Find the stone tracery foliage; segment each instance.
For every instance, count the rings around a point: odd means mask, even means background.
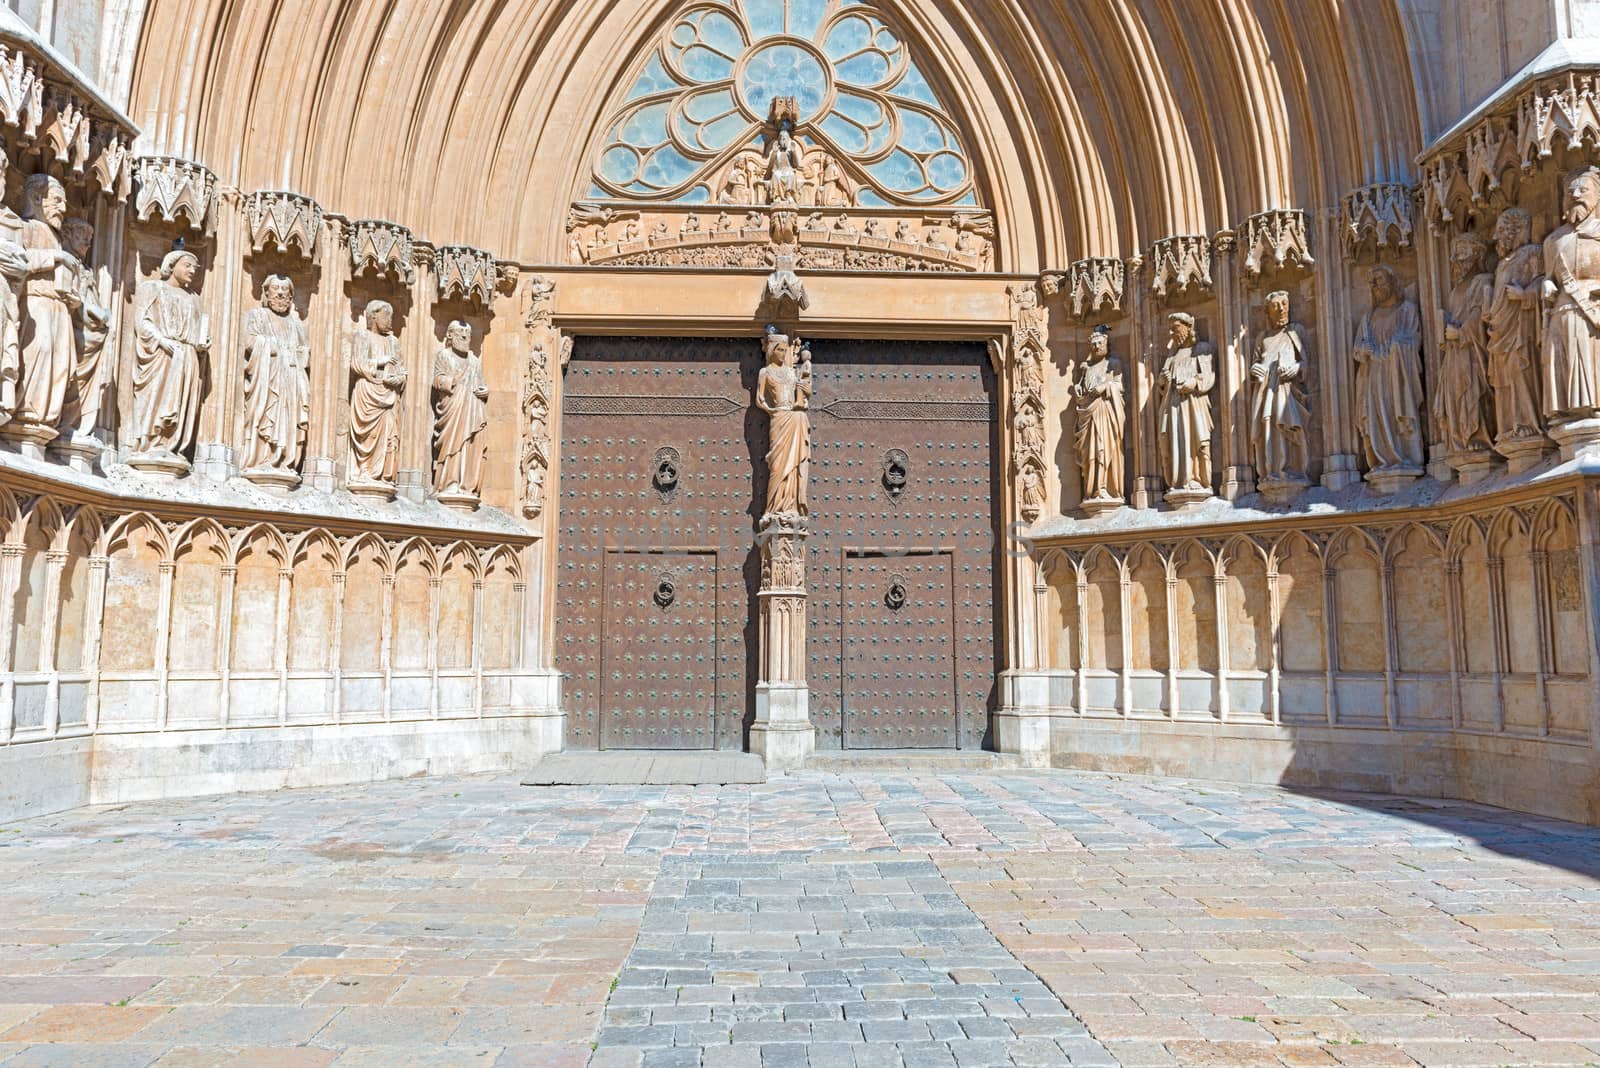
[[[791,106],[799,167],[795,200],[803,205],[976,204],[972,170],[955,125],[911,57],[908,44],[871,8],[857,0],[692,0],[666,28],[611,121],[595,169],[591,196],[611,199],[759,204],[770,152],[756,144],[776,99]]]

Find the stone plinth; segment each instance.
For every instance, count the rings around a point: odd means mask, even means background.
[[[1399,492],[1423,476],[1423,469],[1414,467],[1392,467],[1370,471],[1366,474],[1365,479],[1375,492],[1385,495],[1392,495]]]
[[[1600,417],[1568,421],[1550,428],[1550,437],[1559,445],[1562,462],[1569,462],[1577,458],[1580,454],[1593,455],[1600,452]]]
[[[1124,507],[1126,503],[1123,499],[1095,498],[1081,501],[1080,509],[1085,515],[1091,518],[1111,512]]]
[[[761,682],[756,689],[756,722],[752,725],[750,735],[750,750],[763,758],[769,772],[795,770],[803,766],[815,749],[815,729],[809,720],[809,689],[804,683]]]

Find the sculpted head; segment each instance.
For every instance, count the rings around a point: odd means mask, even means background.
[[[1567,217],[1569,222],[1575,225],[1585,221],[1595,214],[1600,205],[1600,169],[1592,166],[1581,169],[1570,178],[1567,187]]]
[[[1510,208],[1500,214],[1495,231],[1497,253],[1503,256],[1524,245],[1531,243],[1532,237],[1532,221],[1530,213],[1520,208]]]
[[[294,286],[292,280],[282,275],[271,275],[265,281],[263,288],[263,304],[276,315],[288,315],[293,306]]]
[[[1092,363],[1107,358],[1109,350],[1109,344],[1110,328],[1104,324],[1096,327],[1089,339],[1090,358]]]
[[[1195,340],[1195,320],[1192,315],[1182,312],[1175,312],[1168,315],[1168,321],[1170,340],[1173,348],[1185,348],[1193,345]]]
[[[461,320],[451,321],[446,330],[445,337],[445,345],[456,353],[464,355],[469,352],[472,336],[472,331],[469,324]]]
[[[793,349],[789,336],[783,333],[775,325],[769,325],[763,342],[764,355],[768,366],[782,366],[789,364]]]
[[[1385,265],[1373,267],[1369,274],[1369,283],[1373,304],[1377,306],[1389,306],[1400,302],[1402,292],[1399,278],[1392,268]]]
[[[66,219],[62,227],[62,239],[64,247],[81,261],[87,261],[93,244],[94,230],[92,224],[82,218],[73,217]]]
[[[161,264],[160,277],[178,288],[189,289],[199,265],[198,257],[194,253],[181,249],[168,253]]]
[[[381,335],[391,334],[393,330],[393,307],[390,303],[380,300],[373,300],[366,305],[363,315],[363,319],[367,329]]]
[[[65,218],[67,207],[66,191],[59,181],[47,174],[40,173],[28,176],[24,188],[25,218],[42,220],[53,230],[59,230]]]
[[[1452,283],[1458,285],[1478,273],[1486,250],[1484,240],[1471,232],[1460,236],[1452,243],[1450,257]]]
[[[1290,297],[1287,291],[1280,290],[1267,294],[1265,306],[1269,324],[1275,329],[1282,329],[1288,325],[1290,312]]]

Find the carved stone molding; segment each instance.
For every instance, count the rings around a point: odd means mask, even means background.
[[[1044,429],[1046,416],[1045,369],[1048,358],[1047,338],[1048,312],[1041,306],[1040,287],[1031,284],[1009,286],[1014,327],[1009,346],[1012,407],[1012,466],[1018,512],[1025,522],[1035,522],[1042,515],[1045,497],[1046,474]]]
[[[1152,245],[1150,261],[1152,273],[1151,291],[1159,300],[1193,288],[1209,289],[1212,285],[1211,264],[1212,249],[1210,239],[1202,235],[1181,235],[1158,240]]]
[[[148,221],[157,214],[165,222],[174,224],[182,220],[193,230],[209,230],[218,193],[218,180],[210,170],[196,163],[175,157],[145,156],[135,159],[134,176],[136,181],[135,212],[140,221]]]
[[[1354,189],[1343,200],[1343,233],[1347,253],[1354,257],[1366,249],[1381,253],[1390,251],[1399,252],[1412,246],[1414,231],[1411,188],[1401,183],[1379,183]]]
[[[524,379],[521,408],[523,423],[519,469],[521,477],[521,511],[525,519],[536,519],[543,515],[547,491],[547,479],[553,443],[550,427],[554,390],[552,361],[558,361],[564,368],[571,339],[564,338],[552,321],[556,282],[539,276],[531,276],[529,289],[530,302],[525,324],[529,332],[529,353]]]
[[[1065,272],[1048,272],[1041,278],[1040,287],[1045,296],[1051,297],[1065,291],[1071,303],[1071,316],[1081,322],[1091,316],[1106,317],[1107,312],[1118,314],[1122,312],[1126,286],[1127,269],[1123,260],[1113,258],[1096,257],[1073,261]]]
[[[1306,212],[1296,209],[1277,209],[1258,213],[1249,217],[1238,232],[1244,251],[1243,270],[1251,279],[1260,278],[1263,274],[1295,267],[1307,271],[1316,263],[1310,253]]]
[[[382,220],[356,220],[347,225],[346,246],[350,254],[353,275],[358,276],[369,270],[379,277],[393,276],[408,283],[414,279],[413,238],[408,228]]]
[[[498,285],[498,270],[496,261],[491,253],[469,246],[441,246],[434,252],[434,270],[438,299],[445,300],[455,298],[487,304],[491,304]]]
[[[295,246],[302,257],[309,259],[313,257],[318,236],[322,228],[323,211],[315,201],[301,194],[282,191],[257,191],[246,198],[245,209],[252,250],[259,252],[270,246],[280,253],[286,253],[291,245]]]

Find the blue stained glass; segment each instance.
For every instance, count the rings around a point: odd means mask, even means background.
[[[597,183],[592,183],[590,189],[588,196],[591,198],[605,198],[609,194]]]
[[[621,185],[633,180],[637,172],[638,159],[636,153],[627,148],[619,146],[610,149],[602,155],[599,171],[601,177],[611,183]]]
[[[729,76],[733,68],[733,61],[701,45],[696,45],[684,52],[680,62],[685,73],[698,81],[704,82],[721,80]]]
[[[930,117],[911,109],[901,109],[902,123],[902,131],[901,144],[910,151],[921,154],[933,152],[945,147],[946,143],[943,132]]]
[[[748,120],[738,113],[724,117],[704,127],[700,134],[702,143],[707,147],[713,149],[725,148],[739,138],[742,133],[751,128]]]
[[[707,203],[710,199],[710,194],[708,189],[703,185],[695,187],[678,199],[685,203]]]
[[[936,107],[938,103],[931,88],[917,68],[912,65],[898,84],[888,91],[891,95],[901,97]]]
[[[825,0],[788,0],[789,8],[789,34],[809,39],[815,36],[826,10]],[[783,2],[783,0],[764,0],[764,2]]]
[[[759,41],[768,37],[780,35],[785,33],[784,0],[745,0],[745,12],[755,40]]]
[[[848,56],[869,46],[872,36],[872,28],[865,18],[851,17],[837,24],[830,32],[824,47],[825,54],[836,60]]]
[[[802,119],[809,119],[819,110],[828,89],[828,78],[820,63],[813,55],[793,45],[779,44],[766,47],[751,57],[744,71],[741,87],[746,105],[757,114],[766,113],[774,97],[795,97]]]
[[[628,95],[630,101],[659,92],[678,87],[678,83],[668,74],[658,54],[653,55]]]
[[[960,187],[965,182],[967,174],[965,163],[959,156],[949,152],[943,152],[934,156],[928,163],[928,174],[933,185],[942,191],[952,191]]]
[[[864,187],[858,191],[857,200],[859,205],[867,207],[889,207],[888,202],[880,195],[869,188]]]
[[[976,207],[977,203],[976,198],[974,193],[970,191],[957,201],[957,206],[969,206]]]
[[[821,123],[822,129],[835,143],[838,147],[848,153],[863,154],[867,152],[870,141],[868,135],[861,127],[846,120],[836,112],[827,116]]]
[[[900,149],[896,149],[887,159],[868,168],[869,172],[883,185],[890,190],[903,193],[914,193],[924,188],[926,184],[921,167],[916,160]]]
[[[700,25],[700,40],[729,56],[736,57],[745,49],[745,42],[739,26],[728,16],[714,11],[705,15]]]
[[[696,164],[686,158],[670,145],[665,145],[650,154],[641,168],[641,177],[646,181],[658,187],[668,187],[679,184],[693,175],[697,168]]]
[[[684,116],[696,123],[705,123],[727,114],[735,109],[731,92],[724,90],[713,92],[696,94],[686,101],[683,108]]]
[[[885,118],[882,106],[871,99],[842,91],[836,95],[834,107],[836,111],[865,126],[873,126],[883,122]]]
[[[668,103],[662,102],[642,108],[627,119],[622,126],[616,139],[628,144],[643,147],[651,147],[668,139],[666,124],[669,108]]]
[[[877,85],[889,74],[890,68],[888,60],[879,52],[864,52],[836,66],[836,73],[841,80],[850,83],[867,86]]]

